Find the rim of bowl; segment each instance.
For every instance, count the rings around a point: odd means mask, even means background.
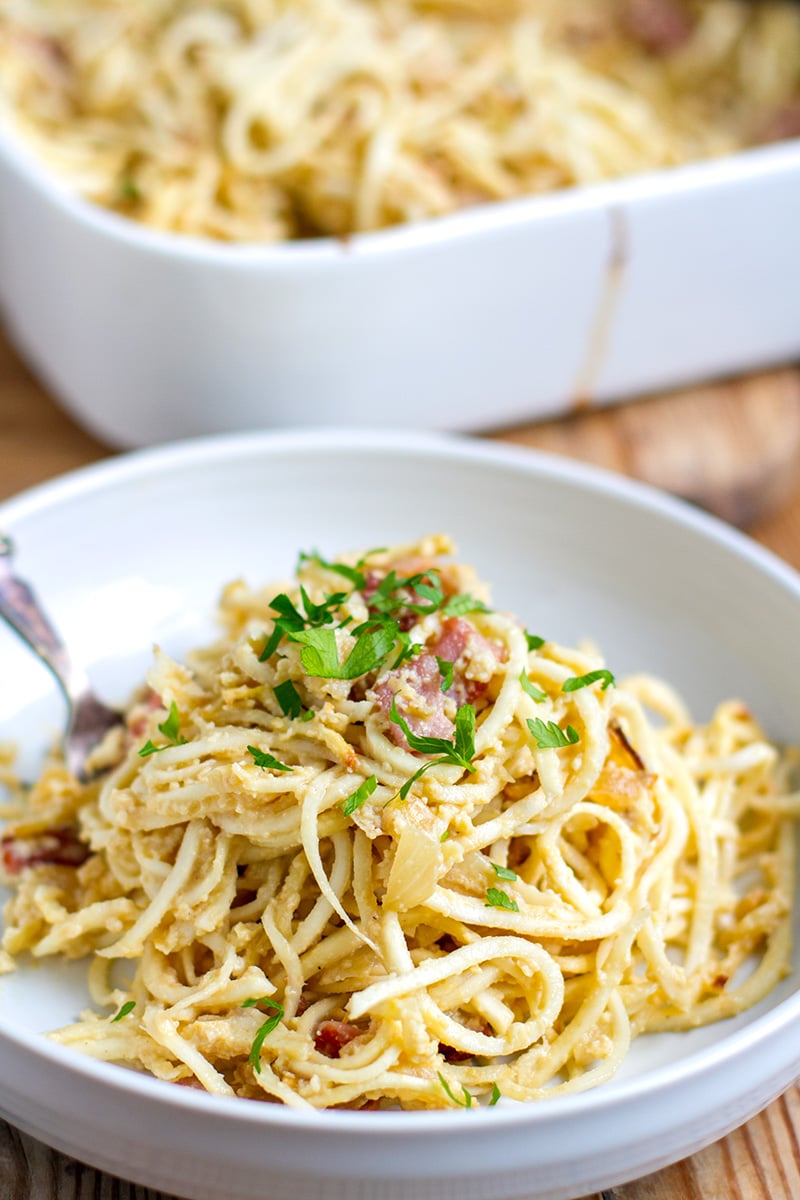
[[[785,588],[800,604],[800,574],[776,555],[721,520],[651,486],[593,465],[510,444],[485,442],[458,434],[359,429],[345,430],[320,428],[212,435],[124,453],[68,473],[24,491],[0,504],[0,523],[29,518],[75,496],[127,484],[163,470],[277,453],[385,453],[469,462],[557,480],[582,490],[611,496],[708,538]],[[473,1118],[502,1125],[547,1124],[644,1101],[677,1084],[684,1085],[779,1036],[800,1022],[800,990],[714,1044],[628,1080],[539,1103],[501,1105],[490,1113],[478,1107]],[[201,1094],[112,1063],[98,1061],[0,1019],[0,1041],[9,1040],[39,1060],[76,1073],[106,1088],[244,1124],[294,1126],[300,1129],[363,1132],[365,1115],[357,1112],[291,1109],[281,1105]],[[451,1127],[463,1129],[463,1113],[444,1109],[406,1112],[370,1112],[368,1119],[385,1136],[437,1137]]]
[[[291,240],[276,243],[224,242],[197,235],[160,231],[74,193],[25,140],[24,132],[15,128],[13,112],[7,105],[0,108],[0,154],[36,191],[86,229],[113,241],[156,256],[194,259],[210,265],[232,268],[285,267],[294,260],[305,267],[334,266],[350,259],[406,253],[432,244],[438,245],[579,212],[617,209],[622,205],[696,192],[775,174],[800,171],[800,138],[747,148],[721,157],[641,172],[635,175],[576,186],[553,192],[479,204],[443,216],[352,235]]]

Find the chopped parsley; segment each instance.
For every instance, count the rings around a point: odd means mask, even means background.
[[[528,650],[531,651],[541,648],[545,643],[545,639],[536,635],[532,635],[525,630],[525,634]]]
[[[404,734],[410,748],[420,753],[438,756],[426,763],[403,784],[399,792],[400,798],[405,800],[414,782],[434,766],[442,764],[454,764],[474,774],[476,768],[470,763],[475,753],[474,739],[475,723],[475,709],[469,704],[461,705],[457,711],[453,740],[415,735],[397,709],[395,697],[390,712],[390,720],[399,726]]]
[[[524,668],[519,677],[522,688],[535,702],[540,703],[547,700],[547,693],[531,682]]]
[[[293,768],[281,762],[271,754],[262,751],[255,747],[248,745],[247,749],[254,761],[255,765],[263,769],[269,769],[284,772],[291,772]]]
[[[120,200],[129,203],[136,203],[142,199],[142,193],[134,178],[129,174],[125,174],[121,179],[119,183],[119,194]]]
[[[539,749],[558,748],[576,744],[580,740],[579,735],[572,725],[568,725],[566,730],[562,730],[554,721],[545,722],[541,718],[527,719],[527,725]]]
[[[599,681],[602,683],[602,690],[606,690],[610,686],[615,686],[616,682],[613,673],[606,669],[598,669],[580,676],[573,676],[564,681],[561,692],[574,692]]]
[[[261,1070],[260,1058],[262,1045],[267,1036],[279,1025],[284,1016],[284,1009],[281,1004],[266,997],[247,999],[241,1007],[252,1007],[261,1004],[274,1011],[272,1016],[268,1017],[258,1030],[252,1043],[248,1058],[248,1062],[258,1074]]]
[[[389,617],[401,611],[425,615],[438,611],[444,603],[444,594],[440,581],[439,573],[436,569],[403,578],[399,578],[393,569],[383,578],[369,600],[369,608],[374,613]]]
[[[304,562],[315,562],[324,569],[339,574],[350,582],[356,590],[362,590],[366,585],[366,576],[359,568],[365,560],[359,560],[358,566],[351,567],[345,563],[328,561],[321,556],[317,550],[310,553],[301,552],[298,559],[298,571]]]
[[[333,679],[352,680],[360,677],[381,666],[397,641],[398,628],[395,622],[390,621],[358,636],[354,646],[344,662],[340,664],[335,632],[332,628],[310,629],[290,633],[290,640],[302,644],[301,659],[304,669],[309,676]]]
[[[442,677],[441,690],[444,692],[448,691],[453,685],[454,669],[454,663],[436,656],[436,660]]]
[[[395,670],[406,661],[420,653],[423,649],[422,645],[411,641],[410,633],[400,630],[397,635],[397,639],[400,643],[401,649],[391,669]]]
[[[485,905],[487,907],[498,908],[514,912],[519,912],[518,903],[507,895],[506,891],[491,887],[487,889]]]
[[[175,746],[186,744],[186,738],[179,735],[180,719],[176,704],[174,700],[170,705],[168,715],[164,722],[158,724],[157,728],[167,740],[167,745],[157,746],[150,739],[138,750],[138,755],[143,758],[166,749],[170,746]]]
[[[487,613],[491,611],[483,602],[474,598],[470,595],[459,593],[447,599],[442,608],[442,613],[446,616],[460,616],[474,612]]]
[[[345,816],[349,816],[360,808],[374,792],[377,786],[377,780],[375,775],[371,775],[361,783],[357,789],[348,797],[342,802],[342,811]]]
[[[490,1100],[489,1098],[488,1106],[495,1106],[501,1098],[502,1094],[496,1082],[493,1081]]]
[[[274,693],[284,715],[293,719],[303,717],[305,719],[303,702],[294,684],[290,679],[274,687]]]
[[[493,862],[490,863],[490,864],[498,878],[510,881],[515,881],[518,879],[518,875],[512,869],[501,866]]]
[[[115,1023],[121,1020],[132,1012],[135,1007],[136,1002],[132,1000],[125,1001],[112,1019],[111,1017],[111,1023]]]
[[[467,1109],[471,1108],[473,1104],[473,1097],[462,1084],[461,1088],[464,1098],[463,1100],[458,1099],[451,1089],[446,1079],[442,1073],[438,1072],[438,1077],[441,1085],[446,1094],[453,1103],[462,1108]]]

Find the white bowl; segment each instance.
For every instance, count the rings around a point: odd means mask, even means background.
[[[237,429],[307,424],[393,426],[468,430],[528,420],[594,400],[602,401],[796,358],[800,349],[800,242],[795,229],[800,205],[800,140],[710,162],[540,197],[479,207],[440,220],[352,238],[269,246],[227,245],[152,231],[73,196],[6,130],[0,129],[0,301],[13,339],[48,386],[78,420],[111,444],[129,446]]]
[[[788,567],[719,522],[639,485],[559,459],[465,440],[395,434],[331,433],[251,435],[189,443],[110,461],[34,490],[0,507],[0,524],[19,544],[19,571],[35,582],[76,655],[89,664],[96,687],[119,702],[142,677],[154,639],[177,654],[208,635],[219,585],[241,573],[257,584],[292,569],[298,548],[318,547],[323,553],[408,539],[433,530],[450,530],[468,560],[493,584],[495,597],[534,628],[566,643],[591,635],[618,672],[646,669],[671,679],[702,718],[724,696],[743,696],[775,738],[797,741],[800,685],[793,648],[800,643],[800,579]],[[71,1019],[86,1000],[84,963],[61,967],[40,963],[0,981],[0,1052],[3,1064],[2,1115],[59,1149],[148,1186],[206,1200],[339,1200],[503,1200],[512,1197],[564,1200],[644,1174],[692,1152],[746,1119],[785,1088],[800,1071],[800,998],[796,975],[743,1016],[691,1032],[638,1039],[617,1080],[592,1092],[530,1105],[507,1105],[475,1112],[395,1113],[299,1112],[257,1102],[215,1098],[82,1057],[47,1041],[40,1032]],[[5,629],[0,629],[0,736],[20,738],[28,773],[63,716],[50,677]]]

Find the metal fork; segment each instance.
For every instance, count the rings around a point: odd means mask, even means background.
[[[68,716],[63,748],[67,768],[84,782],[88,777],[86,765],[88,756],[109,729],[121,723],[121,714],[104,703],[92,692],[86,672],[72,661],[64,644],[44,612],[31,585],[14,574],[12,562],[14,551],[12,538],[0,534],[0,615],[14,630],[53,674],[66,700]]]

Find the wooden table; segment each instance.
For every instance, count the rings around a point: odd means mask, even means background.
[[[727,384],[698,388],[606,411],[577,413],[569,418],[491,435],[586,459],[667,486],[749,528],[754,537],[800,568],[800,371],[786,369]],[[720,1142],[658,1174],[606,1192],[591,1200],[797,1200],[800,1195],[800,1091],[796,1085],[749,1123]],[[109,455],[110,450],[79,429],[51,401],[0,336],[0,499],[54,475]],[[115,1179],[57,1153],[0,1121],[0,1200],[171,1200],[150,1190]]]

